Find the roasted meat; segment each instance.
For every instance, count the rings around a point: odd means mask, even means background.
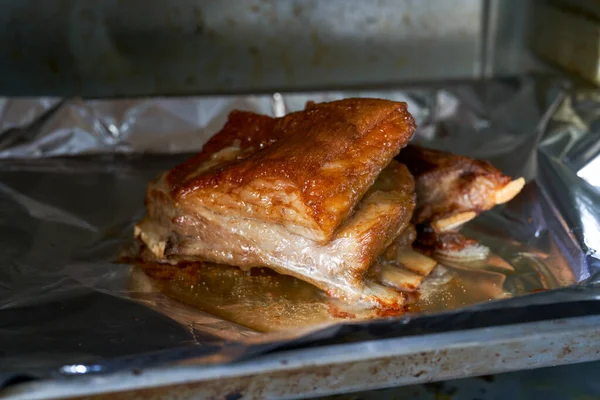
[[[395,291],[364,278],[368,269],[389,244],[408,226],[415,205],[414,182],[407,168],[392,159],[413,136],[415,125],[404,103],[372,99],[348,99],[329,103],[309,104],[306,109],[277,119],[246,112],[233,112],[223,129],[206,144],[201,153],[150,183],[146,198],[147,215],[136,227],[136,236],[144,242],[156,260],[172,263],[183,261],[208,261],[246,268],[264,266],[309,282],[334,296],[391,306],[400,304],[403,298]]]
[[[329,103],[309,104],[305,110],[276,119],[249,113],[234,112],[223,130],[212,139],[198,156],[167,174],[166,178],[174,197],[182,203],[208,207],[224,215],[256,219],[284,225],[287,229],[323,244],[332,238],[335,230],[343,223],[383,169],[414,134],[414,122],[403,103],[371,99],[348,99]]]
[[[504,175],[487,161],[475,160],[467,157],[421,147],[410,145],[396,158],[407,165],[416,180],[417,206],[412,222],[418,225],[418,233],[415,245],[421,252],[427,254],[444,263],[457,261],[466,262],[486,260],[490,254],[490,250],[475,240],[463,236],[459,231],[462,226],[482,212],[513,199],[521,190],[525,182],[523,178],[514,180]]]
[[[405,164],[413,175],[416,182],[417,206],[413,219],[414,224],[429,224],[434,231],[439,232],[455,230],[482,212],[490,209],[496,205],[504,203],[515,197],[523,187],[525,182],[523,178],[513,180],[509,177],[504,175],[487,161],[476,160],[466,157],[445,152],[409,145],[397,156],[397,160]]]
[[[419,234],[415,246],[422,252],[438,259],[445,261],[472,261],[476,259],[480,260],[488,257],[489,253],[489,249],[481,244],[476,240],[466,237],[459,232],[435,232],[431,229],[423,228]]]

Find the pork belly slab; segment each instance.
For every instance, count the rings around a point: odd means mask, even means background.
[[[364,278],[370,266],[389,244],[408,226],[415,205],[414,182],[407,168],[392,159],[413,136],[415,125],[404,103],[372,99],[349,99],[329,103],[309,104],[306,109],[277,119],[248,112],[233,111],[223,129],[206,144],[201,153],[150,183],[146,198],[147,215],[136,227],[136,234],[159,260],[172,263],[183,261],[208,261],[245,268],[267,266],[281,273],[294,276],[309,282],[335,296],[351,300],[360,300],[391,306],[401,303],[403,297],[395,291]]]

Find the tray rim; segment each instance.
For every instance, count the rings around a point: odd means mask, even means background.
[[[598,360],[600,360],[600,315],[587,316],[415,336],[365,341],[277,352],[229,365],[202,365],[188,362],[184,365],[168,365],[138,370],[126,370],[104,375],[89,375],[60,379],[33,381],[7,387],[1,393],[3,399],[19,399],[66,398],[150,389],[150,398],[161,398],[169,393],[187,391],[191,396],[225,396],[233,392],[249,396],[272,398],[290,398],[332,394],[460,378]],[[357,373],[365,379],[356,380]]]

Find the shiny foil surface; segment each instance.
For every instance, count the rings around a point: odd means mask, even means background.
[[[0,264],[0,377],[4,384],[25,377],[56,377],[131,369],[174,363],[226,363],[277,349],[465,329],[595,313],[600,313],[600,288],[597,283],[600,261],[594,256],[600,248],[600,91],[573,87],[561,81],[531,78],[399,88],[372,91],[296,93],[214,97],[102,100],[60,99],[4,99],[0,123]],[[529,181],[519,196],[506,205],[487,212],[468,224],[464,233],[490,247],[493,255],[478,264],[446,264],[437,268],[412,301],[407,314],[392,315],[344,304],[323,295],[311,285],[258,268],[249,273],[233,268],[187,266],[174,268],[118,262],[131,249],[133,224],[144,214],[144,191],[150,178],[186,159],[223,125],[231,109],[249,110],[276,116],[303,108],[307,100],[324,101],[358,96],[387,98],[406,102],[418,125],[417,144],[489,160],[509,176],[523,176]]]

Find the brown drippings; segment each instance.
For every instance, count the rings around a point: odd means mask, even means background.
[[[340,320],[372,318],[376,316],[375,310],[357,307],[329,297],[312,285],[289,276],[280,275],[265,268],[254,268],[248,273],[234,267],[205,263],[195,263],[183,267],[160,264],[143,264],[138,266],[131,279],[132,291],[148,290],[148,282],[142,282],[149,277],[153,291],[159,291],[172,298],[211,314],[258,331],[272,331],[290,328],[306,328],[307,326],[334,322]]]
[[[301,329],[320,324],[399,316],[408,313],[433,313],[489,301],[503,297],[527,293],[542,287],[541,283],[522,287],[522,292],[508,294],[505,288],[506,275],[495,270],[486,270],[485,266],[474,268],[456,266],[452,267],[438,266],[425,281],[418,292],[406,294],[408,306],[395,309],[383,308],[366,308],[357,304],[349,304],[330,297],[312,285],[292,277],[278,274],[266,268],[254,268],[246,272],[234,267],[205,263],[191,263],[175,266],[153,263],[145,263],[135,267],[130,286],[132,291],[160,292],[176,300],[218,317],[258,331],[266,332],[288,329]],[[520,274],[521,267],[515,264],[516,271],[510,273],[511,279]]]
[[[463,307],[469,305],[489,301],[495,298],[484,291],[474,290],[471,284],[465,281],[462,276],[458,275],[445,284],[438,287],[427,292],[427,294],[418,296],[413,302],[409,303],[407,311],[413,313],[430,313]]]
[[[406,306],[401,310],[390,308],[379,308],[375,310],[375,315],[380,318],[384,318],[395,317],[400,316],[404,314],[408,311],[408,307]]]
[[[330,315],[334,318],[345,319],[355,319],[356,315],[352,313],[345,311],[342,310],[336,306],[332,304],[328,304],[328,311]]]

